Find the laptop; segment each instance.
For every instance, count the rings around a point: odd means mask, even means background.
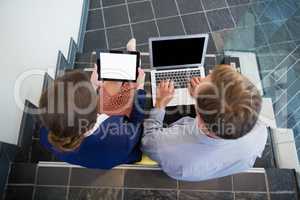
[[[198,76],[205,77],[204,63],[207,47],[209,35],[207,34],[196,34],[198,35],[179,36],[152,38],[149,39],[150,60],[152,69],[151,70],[152,101],[154,107],[156,102],[156,88],[160,81],[168,79],[174,81],[175,91],[174,97],[168,106],[189,105],[195,104],[193,98],[189,95],[188,86],[187,84],[191,77]]]

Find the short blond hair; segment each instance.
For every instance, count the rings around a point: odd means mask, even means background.
[[[257,88],[245,77],[239,73],[229,65],[219,65],[211,72],[211,85],[200,91],[198,96],[196,99],[196,110],[204,122],[208,130],[209,131],[224,139],[234,139],[242,137],[252,129],[256,123],[261,109],[262,98]],[[214,96],[214,98],[210,97]]]

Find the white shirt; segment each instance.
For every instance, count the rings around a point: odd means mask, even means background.
[[[109,118],[109,116],[105,114],[97,114],[97,118],[95,123],[93,127],[93,128],[84,134],[84,137],[88,137],[94,133],[100,126],[105,120]]]

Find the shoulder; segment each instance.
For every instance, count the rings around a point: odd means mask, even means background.
[[[257,122],[251,131],[246,135],[239,140],[244,141],[243,143],[248,143],[253,149],[254,145],[256,147],[261,150],[265,145],[267,143],[267,139],[269,134],[269,129],[263,122],[259,121],[257,121]],[[262,147],[260,148],[257,147]]]
[[[262,135],[260,136],[268,135],[268,130],[267,126],[268,127],[265,123],[260,120],[258,120],[252,129],[248,134],[249,135]]]

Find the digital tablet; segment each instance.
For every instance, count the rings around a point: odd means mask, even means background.
[[[131,52],[125,51],[127,52],[117,51],[110,51],[106,52],[100,52],[99,59],[97,59],[98,73],[98,79],[101,80],[105,80],[126,81],[135,82],[137,78],[138,74],[138,69],[140,61],[140,56],[139,52]]]

